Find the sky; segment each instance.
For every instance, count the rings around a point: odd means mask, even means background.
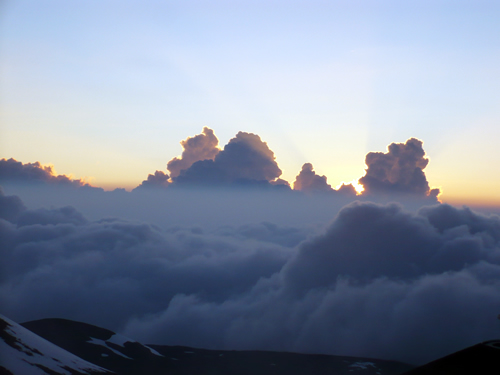
[[[114,330],[142,342],[226,350],[253,349],[356,356],[397,360],[419,365],[480,342],[498,337],[500,305],[500,245],[499,146],[499,7],[495,2],[395,1],[222,2],[26,1],[2,1],[0,11],[0,313],[17,322],[46,318],[67,318]]]
[[[155,170],[165,170],[168,161],[182,152],[179,141],[199,133],[205,125],[213,129],[223,147],[239,130],[258,134],[274,152],[285,179],[292,182],[304,163],[309,163],[334,186],[359,179],[365,173],[364,155],[371,151],[385,152],[387,145],[414,137],[422,140],[430,162],[426,172],[431,185],[441,188],[443,200],[456,204],[500,204],[500,179],[495,167],[500,161],[500,152],[496,144],[500,132],[499,53],[500,32],[498,22],[500,5],[493,1],[458,2],[438,1],[164,1],[125,2],[109,1],[6,1],[1,2],[0,63],[0,157],[54,165],[56,172],[84,179],[108,190],[120,187],[131,190]]]

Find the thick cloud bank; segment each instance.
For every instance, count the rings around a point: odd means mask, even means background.
[[[364,194],[408,194],[437,196],[440,193],[438,189],[430,190],[426,177],[423,170],[427,165],[429,161],[425,156],[425,153],[422,146],[423,142],[414,138],[410,138],[404,143],[393,143],[389,145],[387,153],[375,152],[368,153],[365,160],[367,167],[365,176],[359,179],[359,183],[364,186]]]
[[[120,331],[144,342],[232,349],[265,349],[367,356],[422,363],[475,343],[498,336],[497,316],[500,310],[500,217],[482,216],[469,210],[443,205],[423,208],[412,215],[396,204],[383,205],[356,202],[343,208],[323,233],[314,235],[306,229],[266,223],[236,227],[228,226],[207,233],[201,228],[163,230],[151,225],[114,219],[89,221],[73,208],[29,210],[18,199],[0,194],[0,240],[2,244],[0,264],[0,304],[3,313],[18,321],[50,317],[61,317],[89,322]]]
[[[0,159],[0,183],[42,184],[48,184],[63,187],[91,187],[87,184],[82,180],[76,180],[64,175],[56,175],[53,166],[44,166],[37,162],[24,164],[12,158],[8,159]]]
[[[180,159],[176,157],[169,161],[166,168],[168,169],[172,178],[174,178],[178,176],[182,170],[186,170],[193,164],[198,161],[207,160],[213,160],[219,152],[218,144],[218,140],[212,129],[204,126],[202,133],[192,137],[190,137],[180,142],[183,149]]]

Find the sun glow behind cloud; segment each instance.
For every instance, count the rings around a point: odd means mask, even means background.
[[[357,179],[356,179],[349,182],[345,182],[343,181],[334,188],[337,190],[343,185],[347,185],[351,184],[354,188],[356,190],[357,194],[361,194],[364,190],[364,186],[359,184]]]
[[[500,117],[498,111],[499,62],[498,57],[498,4],[481,2],[471,5],[460,4],[450,13],[447,6],[434,2],[367,2],[361,9],[357,2],[334,1],[286,4],[282,2],[261,3],[183,2],[128,4],[117,11],[113,2],[43,3],[22,1],[10,2],[3,8],[1,72],[1,157],[55,164],[61,173],[95,177],[94,184],[111,189],[118,187],[134,188],[151,170],[165,170],[165,162],[179,153],[178,141],[206,125],[216,129],[223,145],[240,129],[260,135],[273,148],[285,179],[292,182],[303,163],[309,162],[334,185],[362,177],[366,152],[383,149],[388,143],[415,137],[424,140],[432,161],[428,169],[429,182],[443,187],[443,200],[497,202],[500,183],[489,165],[500,164],[499,148],[495,144]]]

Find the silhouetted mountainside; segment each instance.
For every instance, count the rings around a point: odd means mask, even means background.
[[[56,375],[68,374],[75,375],[88,375],[111,374],[111,372],[84,360],[57,346],[16,323],[2,316],[0,316],[0,362],[0,375],[39,375],[43,374]]]
[[[488,375],[495,375],[500,374],[500,340],[491,340],[467,348],[444,357],[409,371],[403,375],[439,375],[443,374],[464,375],[471,375],[475,374]]]
[[[89,362],[123,375],[164,374],[181,375],[232,375],[236,374],[289,375],[351,374],[382,375],[400,374],[413,368],[413,366],[398,362],[366,358],[259,351],[231,351],[198,349],[178,346],[144,345],[108,330],[84,323],[61,319],[42,319],[21,324],[38,335]]]

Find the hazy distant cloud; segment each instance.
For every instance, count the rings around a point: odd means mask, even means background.
[[[302,167],[301,171],[296,177],[293,187],[293,189],[305,192],[330,192],[334,190],[331,187],[327,182],[326,176],[321,176],[316,174],[311,163],[305,163]]]
[[[426,177],[423,171],[428,164],[429,160],[424,157],[425,153],[422,147],[422,141],[414,138],[410,138],[404,143],[393,143],[389,145],[387,153],[377,152],[371,152],[367,154],[365,162],[367,166],[366,173],[358,182],[364,186],[364,194],[374,194],[409,193],[423,196],[428,195],[437,196],[440,190],[436,189],[430,190]]]
[[[222,236],[232,237],[239,240],[254,240],[278,244],[284,246],[291,247],[295,246],[304,240],[313,232],[312,228],[302,228],[279,226],[279,225],[267,222],[263,222],[256,224],[248,224],[240,226],[236,228],[232,226],[225,226],[217,229],[215,233]]]
[[[169,175],[163,172],[164,171],[158,171],[158,170],[153,174],[149,174],[147,178],[147,180],[142,181],[142,183],[137,187],[133,190],[139,189],[148,188],[159,188],[166,187],[170,184],[169,181]]]
[[[379,357],[421,363],[489,338],[495,332],[500,305],[500,217],[483,216],[466,209],[458,209],[445,205],[423,208],[416,214],[406,212],[398,205],[378,205],[371,203],[354,203],[341,210],[328,228],[319,234],[306,228],[284,227],[269,223],[220,228],[213,232],[205,232],[203,228],[162,230],[154,226],[112,219],[89,221],[72,208],[28,210],[1,198],[0,204],[10,207],[1,212],[12,212],[10,222],[0,218],[0,303],[3,313],[19,321],[55,316],[84,321],[115,330],[126,328],[127,335],[146,342],[232,349],[268,349]]]
[[[262,141],[258,135],[250,133],[240,132],[215,156],[214,160],[205,160],[194,163],[191,167],[186,170],[181,171],[180,175],[173,179],[175,184],[180,185],[197,185],[201,186],[222,185],[269,186],[270,182],[278,178],[282,172],[276,163],[274,154],[269,148],[266,143]]]
[[[0,159],[0,183],[46,184],[57,185],[57,186],[90,187],[89,185],[82,180],[75,180],[65,175],[56,175],[53,166],[43,166],[38,162],[24,164],[12,158],[8,159]]]
[[[84,216],[74,208],[70,206],[54,209],[45,209],[45,208],[34,210],[25,210],[18,218],[16,222],[18,227],[21,227],[35,225],[55,225],[62,224],[83,225],[88,223]]]
[[[202,133],[192,137],[190,137],[180,142],[183,148],[182,156],[179,158],[176,157],[169,161],[167,165],[171,177],[174,178],[178,176],[182,170],[188,169],[195,162],[203,160],[213,160],[219,152],[218,143],[218,139],[214,134],[213,130],[207,127],[204,127]]]

